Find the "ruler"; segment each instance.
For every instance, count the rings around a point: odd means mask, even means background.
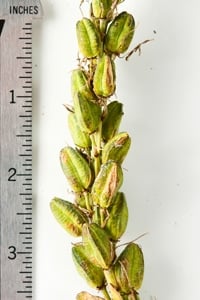
[[[1,289],[0,300],[20,300],[29,298],[33,298],[33,237],[32,230],[33,221],[32,166],[32,61],[32,24],[33,20],[42,17],[42,8],[39,0],[0,0],[0,172],[0,188],[1,256]]]

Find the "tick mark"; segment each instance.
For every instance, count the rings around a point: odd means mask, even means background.
[[[0,21],[0,37],[2,32],[5,22],[5,21],[6,20],[2,19]]]

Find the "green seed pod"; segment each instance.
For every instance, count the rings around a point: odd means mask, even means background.
[[[92,0],[92,11],[95,18],[106,18],[111,8],[112,4],[112,0]]]
[[[128,133],[124,132],[122,132],[112,137],[114,138],[110,139],[104,147],[102,151],[102,163],[106,163],[109,160],[113,160],[120,164],[122,164],[122,163],[126,156],[130,147],[131,141],[130,137],[129,137]]]
[[[107,112],[104,119],[103,118],[102,127],[102,135],[104,140],[107,141],[111,139],[117,132],[122,118],[123,112],[123,104],[117,101],[112,101],[114,102],[109,103],[107,107]]]
[[[71,87],[73,99],[78,92],[83,95],[89,100],[93,100],[97,98],[96,97],[92,90],[90,86],[89,81],[85,72],[79,68],[72,71],[71,78]]]
[[[139,289],[142,283],[144,271],[144,263],[143,254],[141,249],[138,245],[134,243],[129,243],[120,255],[115,264],[114,267],[115,276],[118,283],[118,287],[120,288],[121,292],[128,293],[129,293],[133,290],[135,290]]]
[[[88,222],[88,220],[85,214],[73,204],[72,203],[55,197],[51,202],[50,205],[51,210],[56,219],[65,230],[73,236],[80,236],[82,233],[82,228],[83,224]]]
[[[92,288],[96,288],[100,289],[104,284],[104,274],[102,269],[98,267],[90,261],[88,260],[86,251],[84,246],[80,244],[78,246],[78,244],[72,247],[72,256],[78,272],[87,282]]]
[[[118,55],[126,51],[128,48],[132,40],[134,33],[135,26],[135,22],[133,17],[132,15],[127,13],[128,12],[122,12],[116,17],[110,25],[107,32],[105,39],[105,50],[110,53],[114,53],[114,54]]]
[[[80,52],[82,53],[84,57],[91,58],[96,56],[100,54],[101,48],[101,41],[99,33],[93,22],[90,19],[86,18],[82,18],[84,19],[78,21],[76,25],[76,30],[78,43]]]
[[[60,153],[60,160],[62,169],[68,181],[74,192],[81,192],[88,188],[91,182],[92,178],[92,173],[90,167],[88,163],[79,152],[71,147],[67,147],[63,148]]]
[[[118,240],[122,235],[125,231],[127,226],[128,220],[128,209],[124,193],[120,192],[118,192],[114,200],[112,205],[108,208],[109,217],[105,227],[105,229],[112,240]]]
[[[98,205],[103,208],[108,208],[112,203],[115,196],[122,184],[123,179],[123,175],[121,167],[115,162],[113,161],[108,161],[107,163],[102,165],[100,171],[93,184],[91,193],[92,193],[93,200],[96,205]]]
[[[89,100],[86,97],[79,93],[78,92],[74,98],[74,108],[77,120],[78,120],[80,129],[85,132],[89,133],[90,134],[96,131],[101,121],[101,114],[102,114],[100,105]]]
[[[104,269],[110,268],[109,267],[112,262],[114,257],[114,253],[112,244],[109,239],[107,234],[106,233],[101,227],[94,223],[91,223],[83,226],[82,233],[83,243],[87,250],[88,259],[94,264]]]
[[[103,300],[105,299],[97,296],[94,296],[86,292],[81,292],[77,295],[76,300]]]
[[[71,111],[68,115],[68,125],[72,136],[73,142],[74,140],[75,145],[81,148],[90,148],[91,146],[91,140],[89,136],[86,132],[82,131],[79,125],[79,123],[76,117],[76,114],[72,112]]]
[[[116,87],[116,83],[115,66],[113,61],[110,57],[110,56],[104,54],[103,56],[99,58],[96,69],[94,74],[93,83],[93,88],[96,95],[102,97],[110,97],[115,91]]]

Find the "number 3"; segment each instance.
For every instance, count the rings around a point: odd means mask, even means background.
[[[7,248],[11,251],[9,252],[10,254],[8,257],[8,259],[13,260],[15,259],[17,255],[16,254],[16,247],[12,246],[10,246]]]

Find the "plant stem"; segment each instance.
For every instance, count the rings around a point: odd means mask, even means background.
[[[101,146],[102,134],[102,123],[101,121],[98,130],[90,136],[91,138],[92,144],[92,148],[91,153],[94,164],[94,166],[95,178],[98,174],[100,169],[101,164],[100,157]]]

